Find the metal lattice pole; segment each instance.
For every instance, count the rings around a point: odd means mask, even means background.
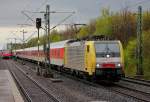
[[[23,41],[21,42],[23,42],[22,46],[23,52],[24,54],[25,48],[25,35],[24,34],[28,32],[24,31],[24,28],[23,31],[21,31],[23,34]],[[22,62],[23,66],[25,64],[22,57]]]
[[[48,62],[48,68],[46,68],[45,77],[53,77],[53,75],[51,71],[51,67],[50,58],[50,7],[48,4],[46,7],[46,12],[45,17],[46,15],[45,19],[46,17],[46,31],[47,35],[46,33],[47,37],[47,40],[48,46],[46,46],[46,50],[47,56],[46,58]]]
[[[137,61],[138,59],[137,64],[137,73],[135,74],[139,75],[143,75],[143,50],[142,52],[143,47],[142,34],[142,7],[140,6],[139,5],[138,10],[137,25],[137,59],[138,57]]]

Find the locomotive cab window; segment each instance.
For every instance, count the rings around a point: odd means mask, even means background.
[[[96,56],[99,57],[107,57],[107,55],[111,56],[112,57],[120,57],[120,53],[119,44],[117,43],[112,43],[108,42],[106,43],[97,43],[95,44],[96,52]]]

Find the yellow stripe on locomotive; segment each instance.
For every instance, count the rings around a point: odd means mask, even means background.
[[[88,72],[89,75],[93,75],[94,71],[95,73],[96,58],[95,52],[94,41],[86,41],[85,46],[86,46],[85,53],[85,71]]]

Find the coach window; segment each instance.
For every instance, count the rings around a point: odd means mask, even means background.
[[[50,51],[50,57],[52,57],[52,48]]]
[[[59,48],[58,50],[58,59],[59,57]]]
[[[59,49],[57,49],[57,58],[59,58]]]
[[[58,49],[58,58],[60,58],[60,49]]]
[[[56,57],[56,48],[54,51],[54,57]]]
[[[55,58],[57,58],[57,48],[55,51]]]
[[[53,56],[54,58],[54,48],[52,51]]]

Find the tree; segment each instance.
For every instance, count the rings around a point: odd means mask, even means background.
[[[148,11],[147,11],[143,13],[143,29],[144,31],[148,31],[150,28],[150,12]]]
[[[102,17],[101,15],[98,19],[97,17],[96,24],[96,29],[95,34],[97,35],[101,34],[100,35],[102,34],[105,35],[112,35],[112,22],[111,24],[112,19],[111,21],[111,16],[109,12],[109,9],[104,8],[102,11]]]
[[[120,40],[121,40],[121,42],[125,45],[127,45],[128,42],[131,38],[136,36],[136,22],[135,15],[132,15],[134,14],[130,12],[126,9],[122,11],[120,12],[122,13],[117,13],[112,16],[112,35],[116,38]]]
[[[82,27],[79,32],[77,36],[77,38],[81,38],[86,36],[89,35],[89,31],[88,27]]]

